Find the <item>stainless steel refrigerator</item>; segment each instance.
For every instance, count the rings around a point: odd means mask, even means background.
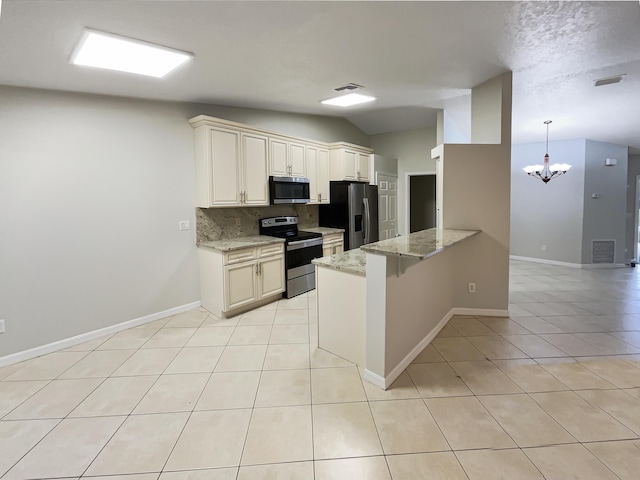
[[[330,204],[319,205],[319,226],[340,228],[345,230],[344,239],[345,250],[355,249],[364,244],[375,242],[379,240],[378,225],[378,195],[377,186],[359,182],[334,181],[330,183]]]

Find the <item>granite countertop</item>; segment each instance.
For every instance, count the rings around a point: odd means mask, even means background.
[[[222,252],[226,252],[245,248],[249,248],[279,243],[284,243],[285,239],[262,235],[256,235],[254,236],[249,236],[213,241],[199,243],[197,247],[202,247],[214,249]]]
[[[360,249],[354,249],[341,253],[316,259],[311,262],[320,267],[324,267],[338,270],[362,276],[366,275],[366,253]]]
[[[481,232],[478,230],[466,230],[438,229],[434,228],[413,233],[406,236],[401,236],[361,246],[361,249],[367,253],[377,254],[391,256],[403,256],[424,259],[434,255],[457,243]]]
[[[323,236],[326,235],[334,234],[339,233],[344,233],[344,229],[337,228],[331,227],[314,227],[304,228],[303,226],[300,230],[317,233],[321,233]]]

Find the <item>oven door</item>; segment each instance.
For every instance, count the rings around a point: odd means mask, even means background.
[[[296,177],[275,177],[271,176],[269,179],[270,201],[271,204],[293,204],[298,203],[305,204],[310,202],[310,190],[309,179]]]
[[[286,257],[287,279],[290,279],[314,272],[316,267],[311,263],[313,259],[323,257],[322,241],[322,237],[304,240],[289,242],[286,247]]]

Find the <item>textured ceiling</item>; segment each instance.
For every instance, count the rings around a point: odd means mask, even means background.
[[[513,143],[544,141],[544,119],[552,119],[551,139],[586,138],[628,145],[640,150],[640,7],[638,2],[351,2],[142,1],[4,0],[0,22],[0,84],[166,100],[211,103],[345,117],[369,134],[410,129],[435,124],[435,110],[467,94],[472,87],[509,70],[513,71]],[[194,52],[194,61],[162,80],[72,66],[67,61],[84,27],[112,32]],[[319,101],[332,95],[334,88],[352,81],[379,97],[377,102],[347,110],[321,105]],[[623,83],[595,88],[594,79],[626,72]]]

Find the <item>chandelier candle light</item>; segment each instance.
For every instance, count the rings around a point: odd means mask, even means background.
[[[546,152],[544,158],[544,165],[532,165],[524,167],[523,170],[529,175],[533,177],[538,178],[546,184],[553,178],[565,174],[572,166],[568,164],[557,164],[549,165],[548,143],[549,125],[553,121],[548,120],[543,123],[547,125]]]

